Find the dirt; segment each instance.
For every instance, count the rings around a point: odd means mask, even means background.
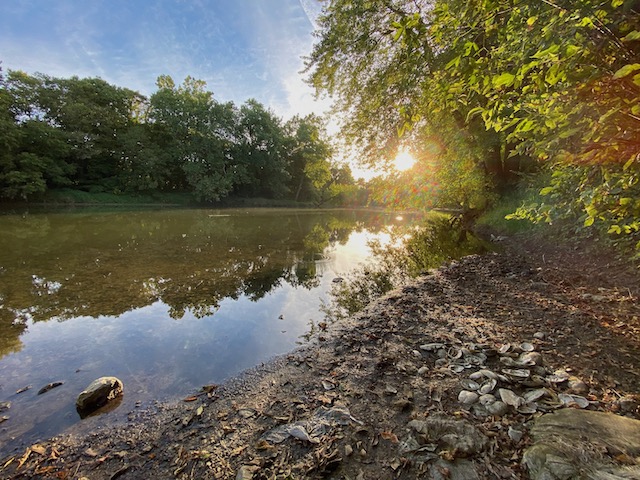
[[[324,326],[309,344],[220,386],[209,386],[177,405],[162,405],[130,412],[128,424],[103,427],[89,418],[59,437],[34,445],[0,462],[1,478],[103,479],[304,478],[364,479],[420,478],[530,478],[521,463],[524,450],[531,444],[529,428],[533,419],[560,406],[559,394],[573,394],[587,402],[586,409],[606,411],[637,418],[640,381],[640,276],[637,268],[594,245],[568,242],[545,241],[543,237],[515,236],[498,242],[498,253],[466,257],[419,278],[379,299],[351,320]],[[532,367],[550,379],[560,370],[572,380],[545,380],[550,399],[532,412],[523,413],[514,406],[494,416],[458,398],[464,381],[480,367],[499,372],[505,357],[516,358],[523,343],[541,354],[543,366]],[[519,396],[530,386],[509,380],[501,386]],[[484,365],[464,364],[479,357]],[[434,424],[443,430],[434,437]],[[576,402],[566,407],[581,408]]]

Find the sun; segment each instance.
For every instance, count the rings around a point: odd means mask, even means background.
[[[412,168],[416,161],[414,157],[410,153],[405,150],[400,150],[393,162],[394,168],[398,171],[404,171],[408,170]]]

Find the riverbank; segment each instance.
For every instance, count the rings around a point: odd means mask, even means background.
[[[86,478],[93,479],[176,478],[415,478],[421,474],[435,478],[530,478],[521,458],[532,443],[530,429],[533,419],[564,406],[618,413],[637,419],[640,364],[639,274],[630,265],[588,245],[551,243],[543,238],[522,235],[501,240],[498,253],[467,257],[422,277],[386,295],[347,321],[326,326],[308,345],[249,372],[224,386],[207,388],[178,405],[160,405],[131,412],[126,426],[98,427],[107,417],[85,420],[64,435],[36,444],[1,461],[2,478]],[[477,373],[486,369],[500,375],[488,394],[494,396],[493,403],[480,403],[472,380],[488,390],[492,379]],[[610,460],[630,466],[635,457],[613,452]],[[524,403],[516,400],[544,387],[544,397]],[[439,429],[435,438],[429,432]]]

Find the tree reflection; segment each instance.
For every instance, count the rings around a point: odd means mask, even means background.
[[[481,253],[489,250],[489,245],[468,231],[453,225],[449,216],[433,213],[425,219],[423,224],[416,228],[408,235],[406,231],[393,231],[391,242],[382,246],[379,242],[373,242],[369,245],[376,259],[375,264],[366,264],[353,271],[345,281],[336,284],[332,289],[330,302],[322,307],[328,320],[343,318],[361,310],[374,299],[399,286],[408,278],[414,277],[440,266],[453,259],[476,253]]]
[[[20,348],[19,336],[25,328],[23,323],[14,324],[21,313],[28,312],[33,321],[62,320],[77,317],[118,316],[128,311],[161,301],[167,305],[172,318],[181,319],[188,313],[198,318],[213,315],[225,298],[236,299],[244,295],[254,302],[285,283],[297,287],[312,288],[318,285],[322,269],[319,264],[330,249],[349,238],[350,233],[365,226],[374,233],[389,224],[389,216],[372,212],[235,211],[218,214],[208,211],[178,210],[170,211],[20,215],[0,215],[0,327],[1,331],[0,356]]]

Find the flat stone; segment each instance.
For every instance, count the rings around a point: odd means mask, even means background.
[[[565,480],[582,478],[615,480],[619,479],[640,478],[640,466],[619,466],[612,457],[637,458],[640,454],[640,421],[608,413],[567,408],[539,417],[535,422],[531,430],[534,444],[524,452],[523,461],[533,480]],[[611,457],[605,452],[612,452]]]
[[[407,425],[419,433],[423,434],[427,443],[437,444],[440,448],[444,448],[448,450],[455,450],[465,455],[469,455],[480,452],[485,449],[488,442],[487,438],[481,431],[465,420],[455,420],[443,415],[435,415],[424,420],[413,420]]]

